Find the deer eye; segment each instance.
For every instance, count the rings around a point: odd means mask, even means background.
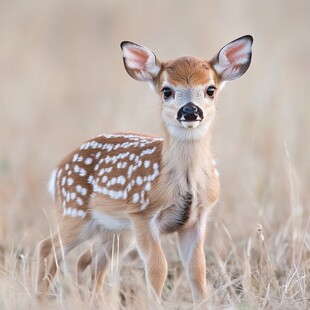
[[[168,87],[164,87],[162,90],[164,98],[165,99],[167,99],[171,97],[172,95],[172,90]]]
[[[215,86],[209,86],[206,91],[207,95],[212,98],[213,98],[214,94],[216,89]]]

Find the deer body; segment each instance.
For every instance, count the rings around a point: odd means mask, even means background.
[[[98,238],[94,252],[88,251],[81,256],[78,262],[78,276],[89,266],[100,288],[111,258],[113,245],[113,235],[117,233],[119,237],[119,251],[121,257],[130,250],[134,241],[145,264],[149,291],[159,300],[167,273],[167,263],[160,245],[161,234],[177,232],[180,252],[190,281],[195,302],[200,303],[207,297],[206,278],[206,266],[203,248],[206,219],[219,197],[219,176],[211,152],[211,134],[216,111],[215,99],[225,80],[237,78],[245,72],[250,64],[252,39],[249,35],[232,42],[223,48],[215,58],[210,62],[191,57],[183,57],[162,64],[149,49],[130,42],[122,42],[122,47],[125,67],[130,76],[140,81],[147,81],[162,97],[161,115],[163,126],[163,138],[131,133],[109,134],[98,136],[86,142],[62,161],[52,175],[50,182],[50,190],[58,207],[59,225],[59,232],[40,242],[39,250],[38,291],[45,292],[57,269],[55,258],[60,261],[63,255],[82,242],[97,234]],[[45,260],[49,261],[46,274]],[[52,253],[53,247],[56,254]]]

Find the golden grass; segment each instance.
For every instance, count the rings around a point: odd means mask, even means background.
[[[122,40],[132,40],[152,48],[159,58],[167,59],[187,54],[210,58],[225,44],[239,36],[250,33],[254,36],[254,49],[252,65],[244,77],[227,85],[220,97],[214,143],[215,156],[218,160],[222,186],[221,201],[208,226],[205,250],[208,268],[209,306],[215,309],[310,309],[310,277],[309,190],[310,170],[309,166],[310,106],[308,98],[310,40],[309,1],[228,1],[121,1],[42,1],[34,0],[26,1],[0,1],[0,309],[36,309],[40,307],[34,295],[35,260],[34,253],[37,242],[49,234],[49,227],[56,228],[53,205],[46,192],[47,177],[61,158],[83,141],[102,132],[137,131],[160,134],[160,121],[155,116],[159,111],[157,99],[146,86],[130,79],[124,72],[119,45]],[[90,276],[86,272],[84,286],[77,288],[75,282],[75,258],[90,244],[84,244],[66,257],[66,270],[58,274],[52,290],[44,305],[45,309],[89,308],[122,309],[146,309],[147,300],[142,262],[134,252],[110,270],[102,299],[93,297],[90,287]],[[163,246],[169,261],[169,274],[163,294],[163,309],[192,309],[192,301],[190,289],[176,249],[175,236],[164,237]]]

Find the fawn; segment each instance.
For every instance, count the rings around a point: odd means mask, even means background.
[[[216,99],[225,82],[242,76],[247,70],[251,61],[253,38],[248,35],[239,38],[224,46],[210,62],[194,57],[182,57],[162,63],[148,48],[126,41],[121,43],[125,69],[131,77],[139,81],[148,82],[161,97],[161,118],[163,130],[163,139],[148,135],[131,133],[103,134],[88,141],[65,158],[58,166],[50,178],[49,189],[58,207],[58,229],[51,237],[41,241],[38,246],[38,266],[37,291],[42,294],[46,291],[57,270],[57,265],[63,256],[78,245],[96,235],[98,240],[93,251],[88,251],[81,255],[77,264],[78,279],[83,271],[89,266],[95,281],[100,288],[103,284],[104,277],[111,259],[114,233],[119,235],[119,254],[122,258],[132,247],[134,240],[145,267],[149,292],[159,301],[167,274],[167,262],[160,244],[160,235],[177,232],[179,250],[190,282],[194,301],[197,306],[207,298],[206,265],[204,253],[204,238],[207,217],[218,200],[220,187],[218,173],[211,149],[211,134],[216,112]]]

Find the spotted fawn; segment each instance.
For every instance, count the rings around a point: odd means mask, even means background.
[[[167,274],[167,262],[161,247],[160,239],[161,235],[176,232],[180,254],[190,283],[195,304],[200,304],[207,298],[206,265],[204,253],[204,238],[207,218],[219,198],[219,174],[212,156],[211,145],[212,130],[216,113],[216,99],[225,82],[242,76],[247,70],[251,61],[253,38],[248,35],[237,39],[224,46],[214,58],[210,61],[192,57],[182,57],[162,63],[149,48],[127,41],[121,43],[125,69],[132,78],[149,83],[161,98],[161,119],[163,131],[163,138],[137,133],[103,134],[87,141],[68,155],[51,175],[49,189],[57,206],[58,229],[51,237],[41,241],[38,246],[38,267],[37,292],[43,294],[48,288],[64,255],[81,243],[96,236],[94,248],[81,255],[77,264],[78,282],[84,270],[89,267],[97,287],[101,287],[112,256],[114,236],[118,236],[118,250],[119,258],[123,257],[135,245],[145,265],[146,276],[149,294],[159,301]]]

